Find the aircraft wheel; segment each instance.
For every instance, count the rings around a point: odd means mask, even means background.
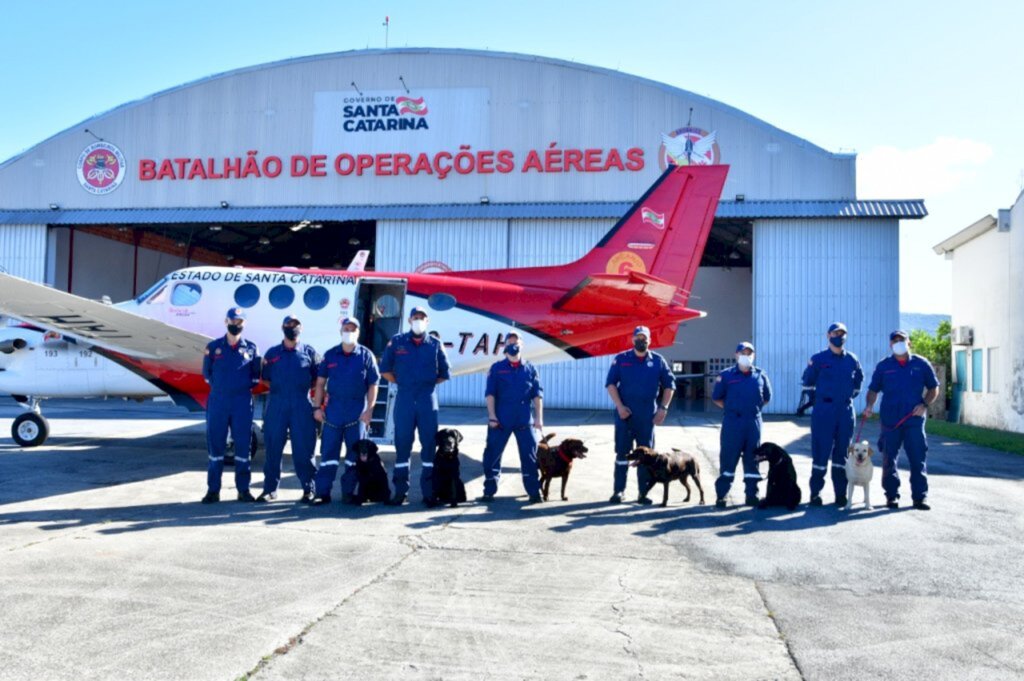
[[[34,447],[43,444],[49,436],[49,424],[45,418],[34,412],[29,412],[19,415],[12,424],[12,437],[20,447]]]

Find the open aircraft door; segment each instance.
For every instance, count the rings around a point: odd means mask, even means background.
[[[369,347],[379,362],[385,348],[392,337],[404,330],[403,312],[407,281],[403,279],[384,279],[360,278],[356,293],[355,316],[360,322],[360,339],[363,345]],[[370,430],[370,438],[379,444],[394,444],[394,426],[393,411],[394,393],[391,389],[391,384],[381,378],[377,401],[374,407]]]

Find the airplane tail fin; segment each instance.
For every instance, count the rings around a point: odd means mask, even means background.
[[[571,295],[582,287],[592,286],[595,276],[611,281],[616,280],[633,288],[659,288],[656,298],[663,300],[665,284],[673,289],[673,304],[686,305],[711,227],[729,166],[671,166],[588,253],[574,262],[558,266],[450,273],[454,276],[481,276],[491,280],[566,291]]]

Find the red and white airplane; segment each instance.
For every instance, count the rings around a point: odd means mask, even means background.
[[[652,348],[672,345],[680,322],[704,315],[686,306],[728,170],[726,166],[671,166],[590,251],[576,262],[554,266],[432,274],[256,268],[192,267],[171,272],[136,299],[111,305],[77,296],[0,273],[0,313],[23,323],[0,330],[0,392],[12,395],[27,408],[14,422],[11,435],[22,446],[40,445],[50,432],[38,402],[49,397],[147,397],[169,395],[177,404],[199,411],[207,404],[208,388],[200,372],[205,344],[224,333],[224,310],[236,305],[248,309],[246,335],[263,350],[280,342],[280,319],[289,313],[303,320],[303,340],[323,351],[338,343],[338,321],[352,315],[362,321],[361,341],[379,355],[390,336],[403,330],[409,309],[417,305],[431,310],[431,330],[439,332],[449,354],[453,375],[484,371],[502,353],[505,332],[513,326],[522,334],[531,362],[544,363],[612,354],[628,349],[630,332],[639,323],[650,327]]]

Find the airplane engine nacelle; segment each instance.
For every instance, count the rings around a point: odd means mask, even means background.
[[[17,350],[21,350],[28,346],[28,341],[23,338],[11,338],[0,341],[0,353],[7,354],[11,354]]]

